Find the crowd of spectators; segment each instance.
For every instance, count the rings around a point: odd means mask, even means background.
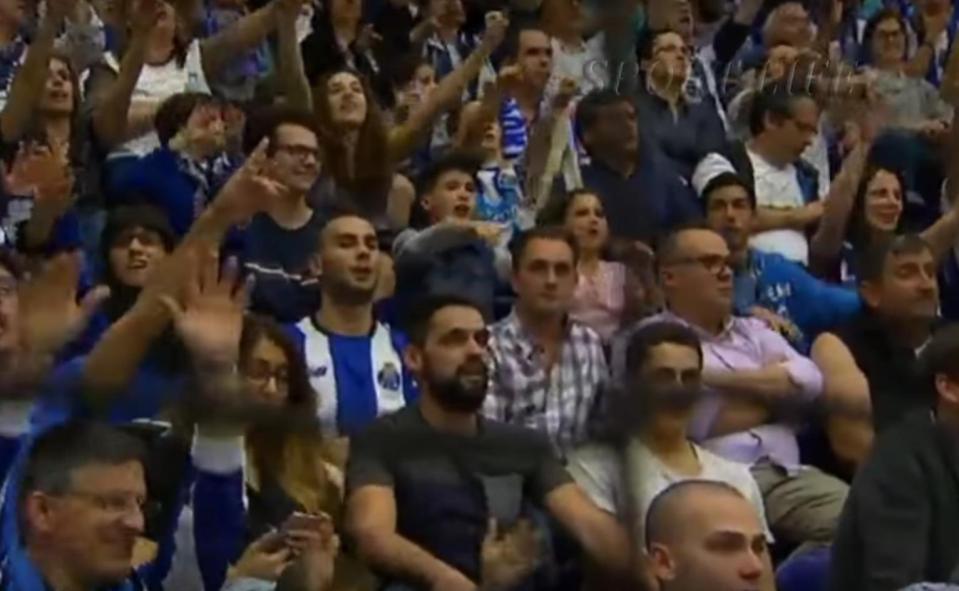
[[[959,168],[959,42],[959,8],[954,0],[0,0],[0,524],[0,591],[848,591],[959,590],[959,325]]]

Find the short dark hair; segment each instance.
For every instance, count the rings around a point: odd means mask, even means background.
[[[307,129],[316,136],[319,144],[323,137],[318,127],[316,117],[309,112],[285,105],[273,105],[255,111],[248,116],[243,135],[243,152],[250,155],[264,138],[268,138],[270,142],[269,154],[273,154],[278,129],[284,125],[298,126]]]
[[[626,358],[627,367],[634,371],[639,371],[648,360],[652,349],[663,344],[672,344],[687,347],[696,351],[702,368],[703,356],[700,339],[692,329],[676,322],[658,321],[642,327],[631,336],[627,349]]]
[[[132,462],[137,462],[145,466],[146,450],[143,442],[134,436],[105,423],[90,421],[71,421],[50,428],[34,441],[28,453],[18,498],[21,504],[31,492],[38,491],[53,495],[61,495],[70,491],[73,485],[72,476],[77,469],[97,464],[115,466]]]
[[[631,99],[626,95],[617,93],[616,91],[608,88],[604,88],[592,91],[585,96],[578,104],[576,108],[576,128],[579,134],[584,134],[595,125],[599,118],[599,114],[601,109],[624,102],[632,104]]]
[[[685,233],[692,231],[706,231],[716,233],[702,220],[693,220],[676,227],[663,236],[657,243],[656,254],[656,262],[659,267],[672,261],[676,256],[680,236]]]
[[[636,53],[639,63],[653,58],[655,43],[662,36],[668,34],[674,34],[679,35],[682,39],[682,35],[676,30],[669,28],[662,28],[660,29],[647,29],[638,37]]]
[[[645,517],[645,538],[647,549],[652,544],[663,540],[669,532],[674,531],[675,527],[677,505],[684,496],[698,490],[700,491],[732,496],[746,500],[742,493],[729,483],[722,481],[695,479],[690,479],[673,483],[654,497],[647,510]]]
[[[172,252],[176,245],[177,238],[166,214],[156,206],[145,203],[136,203],[131,205],[125,205],[116,208],[109,212],[101,237],[102,256],[107,260],[109,252],[118,236],[125,230],[132,227],[138,227],[155,232],[159,235],[167,252]]]
[[[766,122],[767,116],[780,121],[793,118],[795,104],[802,100],[815,100],[807,87],[803,86],[804,82],[809,83],[809,81],[787,76],[785,80],[771,82],[756,92],[753,97],[749,119],[750,132],[754,136],[761,134],[766,128]]]
[[[154,124],[157,135],[162,146],[167,146],[170,140],[185,127],[192,113],[197,107],[219,103],[218,99],[209,94],[194,92],[176,93],[163,101],[155,115]]]
[[[444,293],[442,294],[432,294],[421,299],[409,308],[409,312],[406,322],[406,326],[410,342],[418,346],[424,345],[428,337],[430,323],[435,314],[446,307],[467,307],[475,309],[485,319],[484,311],[475,301],[466,296],[457,294]]]
[[[422,196],[434,190],[441,176],[449,172],[455,171],[467,174],[475,179],[477,173],[482,164],[482,158],[476,153],[466,150],[455,149],[449,151],[435,159],[424,169],[417,179],[416,188],[418,196]]]
[[[882,280],[887,260],[891,256],[899,256],[909,254],[918,254],[922,252],[931,252],[929,245],[920,235],[910,233],[877,240],[862,253],[858,260],[859,266],[857,278],[860,284],[867,282],[878,282]]]
[[[512,265],[514,270],[518,270],[530,243],[535,240],[543,240],[564,242],[571,248],[573,255],[574,263],[578,260],[579,252],[574,237],[564,228],[556,226],[536,226],[521,233],[513,239],[510,245],[510,250],[512,258]]]
[[[522,33],[527,32],[538,32],[547,36],[547,38],[552,38],[547,31],[534,21],[522,19],[517,25],[509,27],[511,30],[507,37],[506,43],[507,55],[514,60],[519,58],[520,44]]]
[[[343,218],[358,218],[367,222],[376,230],[377,228],[373,221],[356,207],[350,204],[339,204],[334,208],[324,211],[324,218],[317,234],[317,251],[321,248],[328,228],[336,221]]]
[[[708,210],[710,197],[716,191],[729,187],[736,186],[741,188],[746,192],[751,209],[755,210],[757,205],[754,188],[740,176],[733,172],[723,172],[710,180],[702,190],[702,197],[704,209]]]
[[[937,331],[920,356],[920,366],[924,375],[933,381],[937,375],[947,375],[951,380],[959,381],[959,324],[952,324]]]

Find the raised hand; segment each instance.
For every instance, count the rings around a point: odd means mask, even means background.
[[[579,89],[577,81],[571,78],[563,78],[560,82],[558,90],[553,100],[553,107],[558,111],[562,111],[568,108],[568,107],[577,94]]]
[[[217,253],[211,252],[201,258],[197,273],[187,283],[182,304],[168,294],[159,297],[170,313],[178,334],[194,358],[197,367],[232,368],[237,362],[244,314],[252,287],[252,280],[240,281],[238,265],[235,259],[228,260],[221,273]]]
[[[484,49],[491,52],[500,46],[505,39],[509,25],[509,21],[503,12],[493,11],[485,14],[485,29],[482,37],[481,44]]]
[[[245,223],[257,213],[267,210],[288,192],[287,187],[280,182],[270,177],[266,172],[269,161],[267,154],[268,141],[264,138],[240,169],[233,174],[216,197],[212,205],[215,210],[226,218],[230,223],[237,224]]]
[[[372,49],[374,45],[382,42],[382,36],[375,32],[373,25],[370,23],[363,25],[354,43],[355,49],[360,53],[364,53]]]
[[[923,42],[935,44],[940,36],[947,28],[952,16],[952,8],[947,4],[941,9],[936,10],[933,12],[925,11],[921,13],[921,17],[925,34]]]
[[[53,355],[84,330],[95,311],[110,295],[109,287],[101,286],[92,289],[78,303],[77,296],[81,262],[79,254],[60,254],[49,261],[19,286],[21,350],[31,355],[40,356]]]
[[[535,528],[529,520],[521,520],[506,532],[500,533],[496,519],[490,519],[488,529],[481,548],[482,587],[484,591],[511,589],[531,575],[537,567],[540,556],[540,543]]]
[[[65,164],[65,156],[61,156],[60,151],[34,142],[30,142],[19,147],[12,164],[4,177],[7,192],[14,195],[25,196],[32,196],[39,186],[49,182],[60,175]]]
[[[521,68],[517,65],[513,64],[502,67],[498,73],[497,82],[497,86],[502,90],[511,93],[521,86],[524,80]]]
[[[131,26],[133,36],[143,38],[153,29],[158,21],[163,8],[161,4],[161,0],[132,0],[132,11],[130,16]]]
[[[76,10],[77,0],[47,0],[47,11],[46,18],[55,24],[63,23],[67,16],[73,14]]]
[[[274,0],[274,3],[278,24],[283,25],[294,26],[297,20],[303,11],[303,7],[309,3],[308,0]]]

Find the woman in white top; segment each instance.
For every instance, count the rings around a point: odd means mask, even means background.
[[[258,46],[275,29],[283,14],[294,11],[298,16],[300,2],[293,0],[275,0],[264,7],[244,17],[214,36],[202,40],[192,39],[187,29],[190,16],[179,14],[173,5],[163,0],[131,0],[131,11],[120,19],[128,25],[122,56],[106,53],[103,63],[91,70],[91,97],[94,105],[93,118],[94,131],[101,147],[111,151],[110,159],[126,156],[142,156],[160,146],[153,128],[154,117],[163,101],[174,94],[185,92],[210,92],[207,80],[232,62],[235,58]]]
[[[607,410],[612,435],[606,444],[591,444],[575,451],[569,459],[568,469],[576,481],[599,507],[628,523],[638,547],[645,547],[645,520],[650,504],[657,495],[674,483],[691,479],[721,481],[734,487],[754,505],[769,541],[773,539],[767,523],[762,495],[747,466],[717,456],[691,442],[686,434],[701,392],[702,358],[700,339],[691,328],[677,323],[655,322],[637,331],[630,341],[626,363],[630,370],[630,383],[612,393]],[[760,586],[765,590],[775,589],[771,577]],[[772,573],[771,564],[766,572]]]

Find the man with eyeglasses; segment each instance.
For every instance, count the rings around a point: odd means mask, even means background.
[[[746,142],[731,142],[722,150],[708,154],[697,166],[693,176],[693,183],[701,188],[704,184],[699,179],[713,177],[717,171],[735,171],[751,186],[756,196],[757,212],[751,245],[758,250],[778,253],[790,260],[807,265],[810,259],[810,243],[805,231],[817,223],[823,215],[823,198],[841,197],[838,192],[852,190],[842,184],[829,187],[829,197],[815,166],[803,159],[804,152],[813,142],[819,132],[820,110],[816,100],[801,86],[805,81],[772,82],[755,92],[751,108],[749,123],[751,137]]]
[[[690,424],[689,436],[714,454],[749,466],[761,490],[773,534],[806,549],[830,542],[848,489],[841,481],[800,463],[796,431],[800,412],[822,395],[823,377],[813,362],[795,351],[780,334],[760,320],[733,316],[733,277],[730,251],[722,236],[702,227],[688,227],[668,236],[658,250],[660,280],[669,310],[643,322],[666,321],[678,322],[694,329],[702,341],[704,367],[702,378],[704,393]],[[617,384],[626,383],[626,339],[614,344],[614,375]]]
[[[0,578],[0,589],[7,591],[85,589],[114,589],[124,591],[138,591],[147,587],[134,570],[134,552],[138,538],[144,533],[147,492],[144,467],[145,449],[137,439],[104,424],[75,422],[55,426],[29,443],[21,465],[15,466],[6,486],[3,511],[5,553]]]
[[[322,216],[308,204],[307,193],[313,186],[320,172],[320,146],[312,115],[287,108],[275,108],[261,114],[250,123],[260,134],[252,133],[251,141],[263,136],[269,141],[267,169],[271,177],[286,188],[285,196],[271,205],[270,209],[253,217],[244,236],[244,261],[247,271],[255,277],[256,283],[250,306],[254,311],[272,316],[282,322],[294,322],[309,314],[316,306],[317,292],[307,274],[311,254],[315,251],[322,224]],[[256,146],[248,144],[247,149],[251,150]]]
[[[669,29],[648,31],[639,42],[640,69],[644,74],[645,83],[638,94],[637,111],[640,128],[648,144],[668,158],[677,174],[688,181],[700,159],[710,152],[722,149],[727,139],[723,123],[710,99],[708,90],[689,85],[690,78],[691,50],[679,33]]]

